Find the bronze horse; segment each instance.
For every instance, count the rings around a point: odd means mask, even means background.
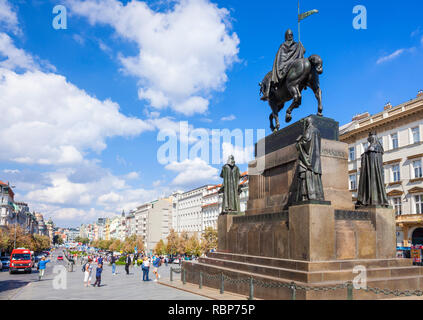
[[[323,72],[323,62],[320,56],[316,55],[312,55],[307,59],[305,58],[296,60],[291,66],[286,77],[285,78],[282,83],[272,87],[269,95],[268,102],[272,110],[272,112],[269,118],[271,130],[276,133],[280,128],[279,117],[279,113],[283,108],[286,102],[293,100],[291,106],[287,109],[286,116],[286,122],[289,123],[292,119],[291,112],[292,114],[293,109],[298,108],[302,102],[302,91],[308,87],[312,89],[318,102],[318,111],[317,115],[322,116],[323,109],[322,102],[322,92],[320,88],[319,77]],[[272,72],[269,72],[265,77],[263,81],[259,84],[261,89],[261,94],[266,91],[266,86],[271,85]],[[276,127],[273,122],[274,118],[276,122]]]

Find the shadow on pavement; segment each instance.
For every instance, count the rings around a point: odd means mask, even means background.
[[[3,293],[7,291],[20,288],[26,285],[31,282],[33,282],[30,280],[4,280],[0,282],[0,293]]]

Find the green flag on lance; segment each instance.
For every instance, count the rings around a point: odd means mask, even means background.
[[[298,15],[298,20],[299,22],[312,15],[319,12],[319,11],[315,9]]]
[[[299,42],[301,42],[300,24],[301,21],[310,16],[316,13],[318,13],[318,10],[315,9],[301,14],[300,11],[300,1],[298,0],[298,34]]]

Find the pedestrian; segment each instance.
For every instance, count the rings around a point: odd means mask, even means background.
[[[146,257],[144,257],[141,268],[142,268],[143,274],[143,281],[149,281],[149,275],[150,263],[148,258]]]
[[[127,254],[125,262],[125,270],[127,275],[129,275],[129,267],[131,263],[131,258],[129,254]]]
[[[166,268],[168,265],[168,256],[166,255],[164,259],[165,264]]]
[[[40,262],[39,260],[38,266],[39,272],[39,281],[41,280],[44,275],[46,267],[46,264],[50,262],[50,260],[46,260],[45,256],[44,258],[43,256]]]
[[[155,278],[154,282],[157,282],[160,277],[159,273],[158,272],[158,268],[159,268],[161,264],[161,260],[157,253],[154,257],[153,260],[153,273],[155,274],[156,280]]]
[[[103,264],[103,257],[100,255],[98,259],[98,264],[104,265]]]
[[[116,275],[116,258],[113,254],[111,257],[112,269],[112,274],[115,275]]]
[[[93,259],[89,258],[87,263],[84,266],[84,283],[85,287],[88,287],[90,284],[92,277],[92,260]]]
[[[101,281],[101,274],[103,270],[103,266],[102,264],[98,264],[97,268],[96,269],[96,280],[93,286],[95,287],[97,285],[99,287],[100,287]]]

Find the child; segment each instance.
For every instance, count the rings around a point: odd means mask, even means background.
[[[97,285],[99,287],[100,287],[101,279],[101,274],[103,269],[102,268],[102,264],[98,264],[97,268],[96,269],[96,280],[93,286],[95,287]]]

